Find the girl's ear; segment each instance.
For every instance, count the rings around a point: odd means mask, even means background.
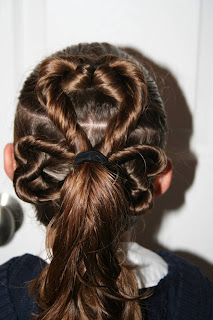
[[[172,165],[171,160],[168,159],[167,167],[165,171],[159,176],[157,177],[155,182],[154,185],[154,194],[155,196],[159,196],[163,194],[167,191],[170,186],[172,178]]]
[[[9,143],[5,146],[4,151],[4,169],[8,177],[12,180],[13,180],[14,172],[16,168],[16,162],[14,156],[14,147],[13,143]]]

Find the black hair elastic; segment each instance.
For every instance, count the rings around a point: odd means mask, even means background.
[[[91,66],[95,68],[99,67],[98,66],[98,64],[94,63],[90,63],[90,67]]]
[[[108,162],[108,158],[105,156],[100,152],[96,150],[88,150],[90,151],[82,152],[78,153],[75,158],[74,161],[74,166],[75,166],[83,162],[98,162],[105,166],[106,166]]]

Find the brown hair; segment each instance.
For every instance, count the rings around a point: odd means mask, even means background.
[[[15,157],[18,165],[14,175],[14,185],[17,195],[25,201],[35,204],[38,220],[48,226],[47,239],[51,245],[52,253],[51,262],[34,282],[33,287],[40,313],[34,318],[43,320],[64,319],[142,319],[136,280],[132,272],[122,262],[118,254],[121,237],[131,224],[133,216],[140,215],[150,209],[153,203],[153,183],[158,175],[166,169],[167,159],[163,150],[167,131],[165,114],[162,102],[154,82],[145,69],[132,57],[115,47],[105,43],[94,43],[72,46],[44,60],[34,71],[26,81],[20,95],[15,120]],[[84,162],[73,166],[75,155],[88,150],[98,150],[108,157],[108,164],[104,166],[97,162]]]

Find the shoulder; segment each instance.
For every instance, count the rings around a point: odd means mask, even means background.
[[[169,319],[176,320],[174,319],[183,320],[187,319],[206,320],[213,319],[213,283],[205,277],[197,266],[194,265],[182,258],[166,251],[156,251],[168,264],[168,275],[162,279],[157,286],[152,288],[152,294],[150,298],[148,298],[146,303],[148,303],[150,307],[150,319]],[[161,313],[159,317],[154,314],[155,312],[159,314],[159,309]],[[151,315],[153,312],[153,318]]]
[[[170,282],[173,278],[173,286],[175,283],[178,287],[181,283],[186,291],[190,289],[190,295],[193,299],[192,288],[199,288],[201,291],[195,290],[194,293],[194,297],[200,297],[200,294],[206,291],[212,293],[212,283],[202,272],[199,267],[180,257],[170,252],[160,250],[156,252],[168,263],[168,279],[164,279],[168,281],[169,278]]]
[[[0,272],[7,272],[7,275],[11,281],[16,280],[21,281],[22,279],[25,281],[31,280],[35,277],[33,276],[38,276],[41,271],[45,266],[46,265],[45,261],[40,258],[40,257],[29,254],[24,254],[24,255],[16,257],[13,258],[8,261],[2,265],[0,267]]]
[[[36,310],[36,306],[34,301],[29,297],[28,292],[29,285],[30,281],[36,278],[40,273],[46,264],[43,260],[38,257],[29,254],[25,254],[25,255],[17,257],[11,259],[7,262],[0,266],[0,312],[2,319],[25,319],[24,314],[31,310],[34,311]]]

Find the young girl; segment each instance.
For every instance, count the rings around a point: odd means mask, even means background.
[[[13,259],[0,267],[0,319],[68,320],[113,319],[133,320],[140,319],[194,319],[213,319],[212,296],[212,285],[195,266],[167,252],[154,253],[134,243],[125,242],[137,217],[152,209],[154,196],[164,193],[169,188],[171,177],[171,165],[164,152],[167,129],[165,110],[155,83],[144,67],[128,54],[109,44],[92,43],[72,46],[45,59],[27,79],[21,92],[15,118],[14,144],[8,144],[5,149],[5,169],[8,175],[13,181],[15,190],[19,198],[35,205],[38,220],[47,227],[47,247],[51,250],[50,265],[39,258],[28,254]]]

